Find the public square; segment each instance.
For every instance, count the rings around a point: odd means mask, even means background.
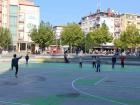
[[[140,0],[128,0],[126,1],[118,0],[44,0],[0,0],[0,105],[140,105],[140,10]]]
[[[93,69],[91,64],[87,63],[83,64],[83,69],[79,68],[79,63],[71,63],[67,64],[63,63],[33,63],[31,62],[27,65],[23,63],[20,64],[18,78],[15,78],[14,74],[15,70],[8,70],[0,75],[0,105],[140,105],[140,78],[140,65],[125,65],[125,68],[121,68],[121,65],[116,65],[114,70],[110,64],[101,64],[101,72],[95,72],[95,69]],[[8,68],[10,67],[10,63],[1,62],[0,65],[2,65],[0,69]]]

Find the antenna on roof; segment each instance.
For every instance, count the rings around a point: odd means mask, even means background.
[[[100,0],[97,0],[97,12],[100,12]]]

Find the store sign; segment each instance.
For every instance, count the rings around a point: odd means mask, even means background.
[[[35,15],[37,14],[26,14],[25,19],[25,32],[30,32],[33,27],[34,29],[34,27],[39,25],[39,20],[37,16]]]

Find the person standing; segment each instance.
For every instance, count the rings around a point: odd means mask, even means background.
[[[112,68],[114,69],[116,62],[116,58],[115,54],[112,58]]]
[[[125,56],[122,55],[120,58],[121,62],[121,67],[124,68],[124,64]]]
[[[16,71],[15,74],[16,79],[18,76],[17,77],[18,72],[18,66],[19,68],[18,63],[19,59],[21,59],[23,57],[21,56],[17,58],[16,54],[14,54],[12,60],[11,65],[12,71],[15,66]]]
[[[82,56],[80,56],[79,61],[79,67],[82,68]]]
[[[92,57],[93,61],[92,62],[92,67],[95,68],[96,68],[96,55],[95,58],[93,55]]]
[[[82,68],[82,64],[83,62],[82,61],[83,51],[81,50],[79,54],[79,67]]]
[[[28,63],[29,57],[28,53],[25,57],[26,63],[27,65]]]
[[[67,51],[65,51],[64,54],[64,59],[65,63],[69,63]]]
[[[101,62],[99,57],[97,57],[96,64],[97,65],[96,68],[96,72],[100,72],[100,70]]]

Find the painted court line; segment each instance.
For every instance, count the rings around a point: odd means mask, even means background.
[[[14,103],[6,101],[1,101],[0,99],[0,103],[6,104],[19,105],[29,105],[31,104],[26,104],[18,103]]]
[[[102,100],[107,101],[114,103],[116,103],[122,105],[128,105],[128,104],[117,101],[110,99],[109,99],[102,97],[91,94],[83,91],[75,87],[75,85],[74,85],[76,81],[81,80],[79,79],[84,79],[82,78],[78,78],[72,81],[72,88],[80,93],[84,94],[85,95],[97,98]],[[103,78],[102,81],[98,82],[98,84],[103,81],[103,79],[105,80],[106,78],[107,77]]]
[[[95,85],[95,86],[99,84],[107,79],[107,77],[104,78],[100,80],[93,84]]]

